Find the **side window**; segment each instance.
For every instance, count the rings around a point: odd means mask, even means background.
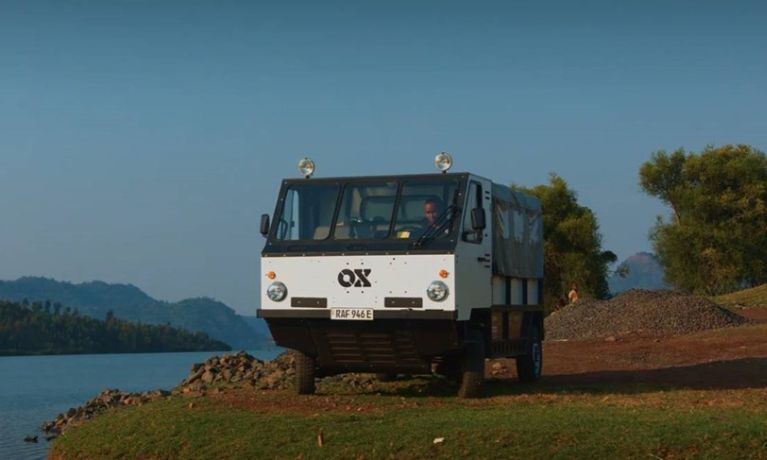
[[[482,188],[480,184],[476,182],[470,182],[468,190],[466,204],[463,214],[463,223],[462,240],[473,243],[480,243],[482,240],[482,232],[475,231],[472,226],[472,210],[476,208],[482,208]]]
[[[294,189],[287,190],[283,212],[282,219],[279,223],[277,231],[277,238],[283,240],[299,240],[299,195],[298,191]]]

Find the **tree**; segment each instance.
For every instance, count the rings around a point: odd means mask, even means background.
[[[612,252],[602,250],[602,239],[596,217],[590,208],[578,204],[576,192],[568,188],[566,181],[555,173],[550,173],[549,185],[541,185],[531,188],[512,186],[516,189],[535,196],[540,200],[543,213],[544,235],[544,306],[550,311],[565,295],[572,283],[576,283],[581,296],[603,298],[609,294],[607,281],[608,265],[616,261],[618,257]]]
[[[667,281],[678,289],[699,294],[715,295],[767,282],[767,156],[749,145],[726,145],[718,148],[706,147],[700,154],[679,149],[669,154],[662,150],[654,153],[649,161],[642,165],[639,172],[640,185],[647,194],[658,198],[671,208],[672,214],[670,221],[659,216],[650,236],[659,260],[664,267]]]

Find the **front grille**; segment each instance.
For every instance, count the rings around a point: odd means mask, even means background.
[[[341,366],[367,367],[419,367],[423,366],[423,361],[418,355],[415,341],[411,331],[374,332],[370,331],[365,332],[336,330],[338,331],[329,331],[324,335],[327,342],[328,359]]]

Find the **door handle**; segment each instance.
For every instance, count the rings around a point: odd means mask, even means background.
[[[491,262],[491,259],[488,257],[483,257],[479,256],[481,257],[477,257],[477,261],[483,263],[487,263]]]

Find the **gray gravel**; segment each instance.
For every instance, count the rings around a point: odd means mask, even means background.
[[[720,307],[715,303],[703,297],[687,295],[667,290],[642,290],[637,289],[624,292],[609,300],[582,300],[567,306],[549,315],[545,320],[546,340],[614,338],[631,334],[646,336],[663,336],[687,334],[706,330],[740,325],[746,323],[747,319]]]

